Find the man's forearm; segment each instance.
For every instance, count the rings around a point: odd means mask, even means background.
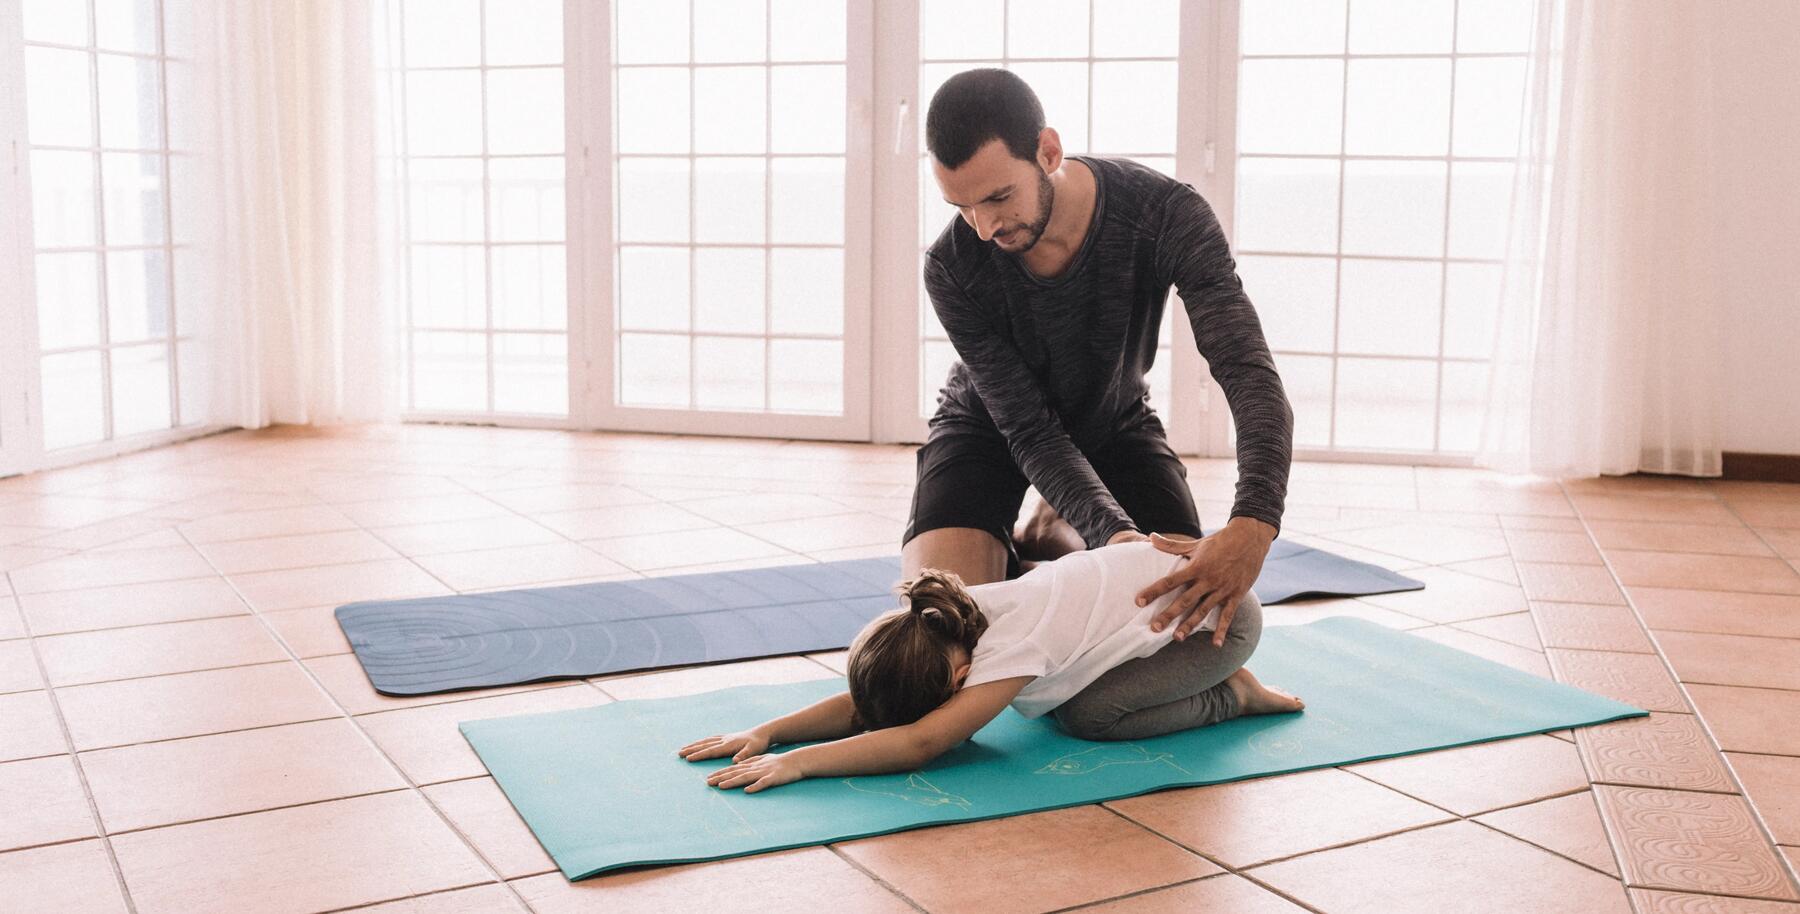
[[[1272,542],[1278,535],[1278,528],[1265,521],[1243,514],[1230,517],[1226,525],[1226,529],[1240,530],[1246,535],[1257,538],[1265,545]]]

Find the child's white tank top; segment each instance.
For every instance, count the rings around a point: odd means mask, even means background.
[[[1108,670],[1128,660],[1151,655],[1173,639],[1174,625],[1153,633],[1149,621],[1177,597],[1172,591],[1141,607],[1136,606],[1136,593],[1179,566],[1184,557],[1165,553],[1146,542],[1131,542],[1075,553],[1038,566],[1018,579],[974,586],[968,590],[990,623],[971,655],[971,668],[963,687],[1020,676],[1036,676],[1010,704],[1023,716],[1036,718],[1068,700]],[[1219,609],[1213,608],[1198,630],[1211,631],[1216,625]]]

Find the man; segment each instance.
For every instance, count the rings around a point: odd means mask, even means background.
[[[1186,589],[1152,624],[1175,624],[1182,639],[1217,605],[1222,611],[1214,642],[1222,645],[1236,603],[1252,587],[1280,524],[1291,457],[1292,414],[1252,305],[1245,296],[1225,239],[1210,206],[1190,187],[1130,161],[1066,156],[1033,91],[1010,71],[978,68],[952,76],[933,97],[925,124],[934,172],[944,198],[961,212],[927,251],[924,278],[934,309],[958,353],[917,459],[918,477],[902,553],[905,576],[927,566],[955,572],[972,585],[1019,574],[1024,562],[1146,537],[1191,559],[1138,595],[1140,605],[1171,589]],[[1239,479],[1229,522],[1204,539],[1183,467],[1147,401],[1146,372],[1155,356],[1162,309],[1171,285],[1178,291],[1209,369],[1224,390],[1237,426]],[[1013,537],[1026,486],[1034,484],[1045,502]]]

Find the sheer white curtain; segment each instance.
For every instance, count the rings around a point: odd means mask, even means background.
[[[1646,471],[1712,477],[1720,474],[1723,348],[1715,257],[1722,235],[1707,179],[1712,169],[1714,133],[1709,127],[1714,4],[1709,0],[1630,3],[1613,0],[1539,0],[1496,337],[1492,381],[1477,464],[1505,471],[1571,477]]]
[[[384,420],[396,416],[399,361],[389,288],[398,274],[386,182],[378,180],[382,146],[393,138],[378,127],[374,47],[381,39],[367,0],[294,4],[279,0],[205,0],[193,4],[198,74],[194,106],[176,115],[194,118],[206,145],[209,205],[217,209],[213,236],[202,241],[217,303],[205,332],[215,341],[206,400],[213,422],[255,428],[277,423],[328,423]]]

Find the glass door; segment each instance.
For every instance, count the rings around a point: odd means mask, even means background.
[[[186,86],[193,71],[193,56],[180,29],[165,30],[161,4],[104,5],[97,15],[93,3],[8,5],[21,18],[5,24],[7,85],[23,85],[23,99],[12,93],[6,121],[17,132],[7,218],[12,281],[9,390],[31,390],[34,446],[46,455],[92,453],[126,437],[163,436],[202,424],[202,410],[188,398],[203,362],[198,325],[207,305],[194,249],[194,194],[181,192],[194,176],[194,138],[169,117],[169,86]]]
[[[570,345],[565,234],[565,91],[563,9],[562,0],[514,0],[504,5],[482,0],[406,1],[378,7],[386,104],[398,107],[400,128],[392,170],[403,176],[406,291],[402,299],[406,418],[457,421],[496,419],[519,425],[564,425],[570,412]]]
[[[26,367],[36,355],[27,351],[25,322],[31,284],[26,268],[23,231],[29,226],[24,214],[26,195],[21,183],[24,111],[20,92],[0,92],[0,276],[8,277],[0,292],[0,477],[21,473],[32,465],[27,453],[26,412],[33,399]],[[23,82],[21,49],[16,38],[21,34],[20,4],[0,4],[0,85],[17,86]]]
[[[37,463],[66,461],[118,450],[123,439],[142,444],[200,430],[205,417],[194,397],[205,362],[198,320],[210,307],[195,250],[197,223],[192,190],[198,143],[170,114],[171,96],[180,104],[192,80],[193,54],[184,28],[165,29],[161,3],[122,6],[73,3],[8,4],[0,18],[0,67],[10,90],[0,102],[0,127],[7,132],[9,165],[4,195],[6,299],[0,311],[6,403],[0,410],[0,454],[16,468],[28,449]]]
[[[603,428],[867,440],[869,433],[870,5],[846,0],[614,0],[610,22],[586,26],[610,28],[611,60],[582,73],[590,114],[582,247],[605,255],[587,261],[585,312],[596,373],[590,380],[590,420]]]
[[[1335,0],[1243,0],[1236,58],[1241,100],[1235,138],[1236,251],[1242,277],[1258,308],[1295,412],[1296,455],[1465,463],[1479,440],[1535,5],[1526,0],[1478,0],[1409,4],[1364,4]]]

